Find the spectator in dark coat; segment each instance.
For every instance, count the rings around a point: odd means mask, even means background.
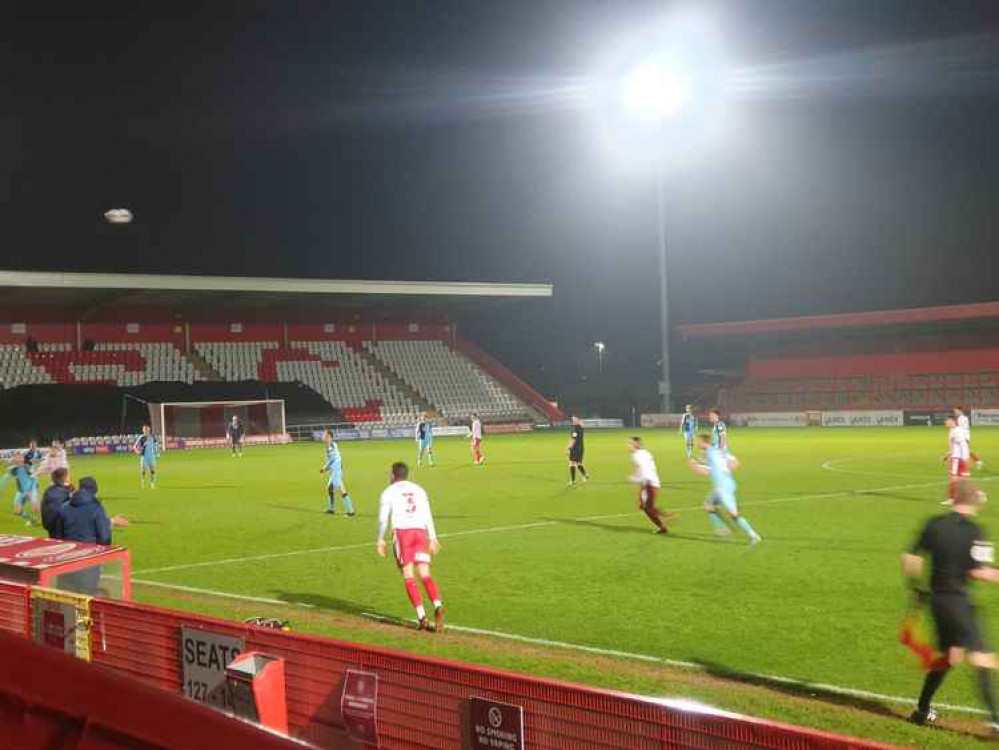
[[[64,468],[58,468],[51,473],[52,484],[44,493],[41,505],[41,511],[42,523],[50,538],[61,538],[56,535],[60,532],[58,521],[61,508],[69,500],[74,489],[71,484],[68,470]]]
[[[97,481],[91,477],[85,477],[80,480],[79,487],[72,495],[69,501],[61,507],[56,525],[57,537],[65,540],[106,545],[111,545],[111,522],[103,506],[97,497]]]

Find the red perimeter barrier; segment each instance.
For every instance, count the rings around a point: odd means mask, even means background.
[[[22,750],[122,750],[130,749],[213,750],[220,748],[253,748],[257,750],[300,750],[308,745],[264,731],[249,723],[231,720],[216,711],[159,690],[139,685],[109,670],[98,668],[60,652],[0,632],[0,649],[4,655],[3,668],[0,672],[0,737],[4,747]],[[338,746],[344,750],[355,746],[345,741]]]
[[[889,746],[708,710],[689,709],[658,700],[312,636],[294,634],[121,601],[94,599],[91,606],[92,663],[110,667],[141,681],[175,693],[181,690],[180,627],[185,626],[244,639],[246,648],[286,659],[288,716],[292,734],[321,746],[334,746],[343,738],[340,698],[347,669],[375,672],[379,677],[377,712],[381,747],[396,750],[462,750],[468,697],[480,697],[523,706],[526,746],[531,750],[663,750],[675,748],[769,748],[780,750],[885,748]],[[0,583],[0,626],[26,634],[28,599],[26,587]]]

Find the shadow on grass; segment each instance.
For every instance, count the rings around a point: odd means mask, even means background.
[[[862,491],[855,491],[855,495],[863,496],[876,497],[922,503],[922,504],[931,505],[939,501],[932,497],[909,495],[894,492],[878,491]]]
[[[739,541],[738,537],[721,537],[712,533],[676,533],[671,530],[669,537],[675,539],[687,542],[730,545],[738,545]]]
[[[320,508],[317,512],[317,508],[308,508],[297,506],[285,505],[273,503],[268,503],[265,507],[283,511],[287,511],[313,515],[324,511]]]
[[[695,660],[695,663],[702,667],[707,674],[724,679],[765,688],[791,696],[821,701],[838,705],[846,706],[882,716],[892,716],[896,715],[888,706],[881,702],[860,696],[852,696],[830,691],[806,682],[747,673],[711,661]]]
[[[652,529],[651,525],[641,527],[617,525],[595,521],[579,519],[548,517],[543,517],[543,520],[560,524],[581,527],[595,528],[616,533],[636,534],[649,535]]]
[[[243,485],[223,484],[189,485],[171,485],[166,486],[158,485],[156,492],[199,491],[230,490],[243,490],[247,488]]]
[[[290,604],[305,605],[323,610],[328,610],[361,617],[373,615],[380,619],[389,620],[395,620],[392,616],[377,612],[367,605],[315,592],[299,592],[275,591],[272,596]]]
[[[561,524],[582,527],[594,528],[615,533],[638,534],[651,536],[653,531],[652,525],[648,524],[641,526],[630,526],[618,525],[591,520],[548,517],[543,520]],[[731,539],[720,538],[713,534],[683,533],[678,533],[673,530],[675,519],[666,521],[670,529],[669,534],[659,535],[664,539],[674,539],[682,541],[716,544],[732,544]]]
[[[901,721],[905,719],[883,702],[858,695],[845,695],[802,681],[747,673],[713,662],[701,660],[692,660],[712,676],[764,688],[790,696],[846,707],[883,717],[895,718]],[[948,726],[936,726],[935,731],[943,730],[953,734],[980,740],[984,739],[980,734]],[[902,709],[906,715],[915,706]]]

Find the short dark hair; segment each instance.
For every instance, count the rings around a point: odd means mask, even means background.
[[[702,442],[712,443],[712,439],[710,435],[706,433],[702,433],[699,436],[699,440]]]
[[[633,436],[632,438],[631,436],[631,441],[638,445],[641,445],[641,438],[638,436]]]
[[[721,413],[720,409],[716,408],[712,408],[708,410],[708,411],[720,417]]]
[[[400,461],[392,464],[391,473],[393,481],[402,481],[408,479],[408,467],[406,463]]]
[[[69,473],[67,469],[61,467],[54,470],[51,474],[52,483],[56,485],[62,485],[66,480]]]

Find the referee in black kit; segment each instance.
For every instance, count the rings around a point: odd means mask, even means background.
[[[930,607],[943,657],[926,676],[916,710],[909,719],[919,725],[934,723],[938,715],[929,705],[950,669],[963,661],[966,654],[969,664],[974,668],[982,700],[990,716],[989,728],[994,736],[999,736],[999,718],[997,714],[991,672],[996,666],[995,654],[990,652],[983,637],[982,628],[967,590],[968,578],[999,583],[999,571],[991,566],[994,560],[994,551],[991,543],[985,540],[982,530],[973,520],[986,496],[969,479],[962,479],[957,484],[951,512],[932,518],[927,522],[911,550],[902,556],[903,570],[908,577],[917,578],[923,574],[923,553],[931,558],[930,589]]]
[[[576,416],[571,417],[572,426],[571,437],[567,450],[570,479],[569,486],[574,487],[576,483],[576,477],[577,469],[581,474],[584,482],[588,481],[589,477],[584,465],[584,445],[585,431],[580,419]]]

